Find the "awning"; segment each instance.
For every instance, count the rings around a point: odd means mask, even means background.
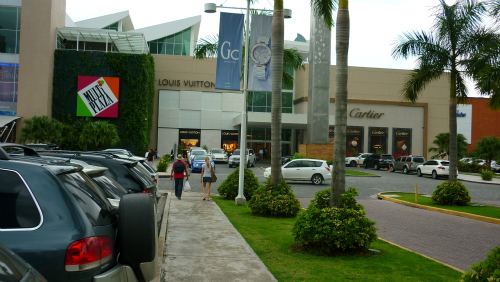
[[[1,116],[0,114],[0,128],[5,126],[14,121],[18,119],[20,119],[20,117],[14,116]]]

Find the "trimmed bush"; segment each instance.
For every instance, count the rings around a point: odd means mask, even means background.
[[[493,172],[491,170],[483,169],[480,171],[481,177],[482,179],[486,181],[491,181],[493,177]]]
[[[235,199],[238,194],[239,174],[239,169],[236,169],[224,180],[218,188],[219,195],[226,199],[231,199],[231,200]],[[247,200],[250,200],[253,196],[255,190],[259,187],[259,183],[253,172],[249,169],[244,169],[244,195]]]
[[[166,172],[166,170],[170,162],[170,155],[166,154],[161,157],[157,166],[157,171],[160,172]]]
[[[463,274],[461,281],[468,282],[482,282],[482,281],[486,282],[490,281],[495,282],[500,281],[500,247],[496,247],[489,253],[487,258],[483,261],[479,263],[472,266],[470,270]]]
[[[480,172],[482,169],[486,169],[489,167],[482,165],[481,165],[474,163],[470,163],[472,164],[461,162],[459,161],[457,164],[458,171],[461,172],[480,173]]]
[[[470,202],[471,198],[470,197],[467,189],[461,182],[457,181],[454,182],[450,181],[446,181],[437,186],[437,189],[433,192],[432,196],[432,200],[442,205],[465,205]]]
[[[107,148],[112,147],[120,141],[117,129],[115,125],[106,121],[102,121],[101,120],[89,122],[84,124],[81,131],[79,135],[78,143],[80,148],[84,150],[99,150]]]
[[[295,159],[300,159],[305,158],[305,156],[297,152],[295,152],[291,158],[292,160]]]
[[[27,119],[23,128],[21,132],[21,142],[32,143],[44,143],[48,144],[53,143],[59,145],[61,145],[63,137],[62,133],[63,131],[64,125],[60,122],[58,120],[52,119],[46,116],[34,116],[34,117]]]
[[[271,185],[270,178],[268,178],[263,186],[261,186],[255,191],[253,196],[249,203],[249,207],[251,208],[252,214],[264,216],[283,217],[295,217],[300,209],[300,203],[295,196],[289,184],[282,180],[279,185],[275,186]]]
[[[341,196],[340,207],[332,207],[326,206],[330,198],[328,190],[318,192],[308,209],[300,212],[292,232],[297,246],[307,250],[315,251],[326,254],[347,253],[353,252],[366,251],[370,245],[377,237],[373,221],[369,220],[366,216],[363,207],[356,202],[355,197],[357,193],[355,189],[351,188]]]

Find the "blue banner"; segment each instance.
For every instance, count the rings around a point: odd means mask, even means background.
[[[266,91],[270,92],[272,84],[271,75],[271,35],[272,17],[264,15],[252,15],[251,26],[249,54],[248,85],[248,89],[254,91]]]
[[[215,89],[236,90],[240,91],[240,87],[242,48],[242,42],[244,18],[244,14],[221,13],[220,19],[219,38],[217,56],[216,81]]]

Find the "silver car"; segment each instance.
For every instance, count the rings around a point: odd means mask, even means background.
[[[418,165],[423,164],[425,161],[424,157],[420,156],[413,156],[409,155],[411,156],[403,156],[399,157],[395,160],[394,165],[392,169],[392,171],[401,171],[405,174],[407,174],[413,171],[417,171],[417,169]]]

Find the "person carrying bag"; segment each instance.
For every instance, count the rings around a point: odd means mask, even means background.
[[[215,171],[214,173],[214,168],[211,163],[210,159],[207,155],[204,160],[205,161],[203,165],[202,164],[201,176],[202,192],[203,196],[203,200],[211,201],[211,183],[216,181],[214,181],[214,179],[216,180]]]
[[[185,176],[186,178],[186,184],[188,181],[189,175],[187,170],[187,166],[183,159],[181,154],[179,154],[177,159],[172,165],[171,173],[170,178],[171,179],[173,178],[175,182],[175,195],[180,201],[181,199],[183,188],[183,181]]]

